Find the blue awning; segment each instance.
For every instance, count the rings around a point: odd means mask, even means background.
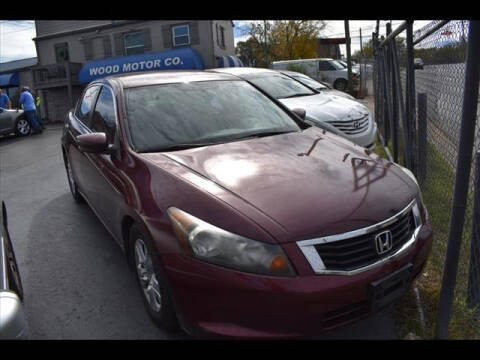
[[[19,86],[19,77],[18,72],[14,72],[16,73],[11,73],[1,74],[0,77],[0,87],[10,87]]]
[[[220,56],[218,60],[218,66],[219,68],[226,67],[242,67],[244,66],[242,62],[238,57],[230,55],[226,56]]]
[[[164,70],[202,70],[205,68],[202,56],[196,50],[189,48],[181,48],[183,49],[172,50],[150,53],[110,58],[87,63],[80,71],[78,77],[79,83],[88,83],[96,79],[112,75],[125,73]]]

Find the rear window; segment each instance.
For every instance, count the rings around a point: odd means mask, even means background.
[[[301,96],[314,95],[315,93],[310,89],[285,75],[278,73],[279,74],[257,75],[249,75],[243,77],[273,97],[277,99],[287,98],[297,96]]]

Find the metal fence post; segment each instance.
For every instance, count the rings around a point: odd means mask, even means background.
[[[470,307],[480,307],[480,151],[477,151],[475,158],[475,162],[476,166],[475,173],[474,198],[472,226],[471,246],[469,270],[468,281],[468,295],[467,300]]]
[[[417,153],[418,161],[418,180],[422,183],[425,181],[426,177],[427,151],[427,93],[418,93],[417,98],[418,96],[418,155]]]
[[[389,43],[390,52],[389,50],[389,57],[391,73],[392,101],[392,122],[391,120],[392,130],[393,159],[395,163],[398,163],[398,114],[397,91],[397,86],[396,79],[394,71],[393,57],[393,53],[392,40]]]
[[[406,92],[406,98],[407,120],[409,136],[408,135],[410,153],[410,161],[407,167],[416,175],[417,174],[416,167],[416,137],[415,114],[416,116],[415,107],[415,78],[414,65],[413,42],[413,21],[407,20],[406,37],[407,56],[406,67],[407,71]]]
[[[401,81],[399,64],[396,43],[394,38],[391,44],[392,49],[393,65],[394,74],[395,78],[398,100],[398,105],[400,110],[400,114],[402,122],[404,148],[403,146],[405,161],[405,166],[410,163],[410,158],[411,156],[409,144],[409,137],[410,135],[407,130],[408,126],[406,114],[405,103],[403,97],[401,85]]]
[[[455,287],[464,223],[466,203],[467,199],[474,141],[480,76],[480,35],[480,21],[472,20],[469,25],[467,53],[461,127],[455,184],[450,223],[446,258],[443,275],[439,307],[436,326],[436,338],[445,340],[448,336],[448,328]]]

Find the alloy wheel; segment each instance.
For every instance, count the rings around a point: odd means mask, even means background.
[[[138,238],[135,242],[135,264],[137,271],[138,278],[146,300],[152,310],[156,312],[160,311],[162,306],[161,301],[162,297],[156,274],[155,273],[152,259],[149,253],[148,248],[144,241]]]
[[[17,130],[19,134],[23,135],[27,135],[30,131],[30,126],[27,120],[25,119],[20,119],[17,123]]]

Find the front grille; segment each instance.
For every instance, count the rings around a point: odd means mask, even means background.
[[[329,123],[339,130],[346,134],[351,135],[357,134],[367,130],[369,123],[369,116],[365,115],[364,117],[357,119],[353,120],[339,121],[329,121]]]
[[[320,244],[314,246],[325,266],[326,270],[335,270],[348,271],[367,266],[395,252],[411,238],[415,229],[415,220],[411,208],[408,212],[391,224],[371,233],[347,239]],[[392,234],[392,248],[380,255],[376,251],[375,236],[381,232],[390,230]]]

